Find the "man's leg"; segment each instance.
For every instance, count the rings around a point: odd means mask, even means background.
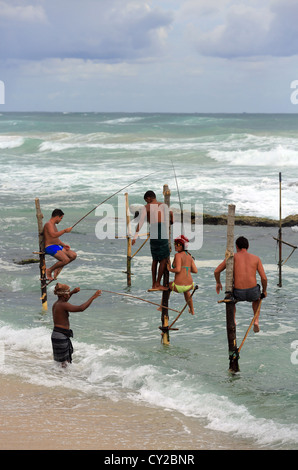
[[[259,320],[260,312],[259,312],[255,319],[254,324],[254,329],[253,327],[254,332],[259,332]],[[252,303],[253,313],[255,315],[259,306],[261,299],[257,300]]]
[[[54,256],[58,261],[51,267],[46,269],[46,276],[48,280],[52,280],[52,272],[55,271],[56,271],[56,275],[57,277],[57,273],[60,272],[63,267],[71,261],[71,260],[64,251],[65,250],[59,250]]]
[[[152,287],[153,289],[156,288],[156,281],[157,269],[158,261],[154,260],[152,260]]]
[[[161,290],[168,290],[168,287],[161,286],[161,280],[164,274],[166,268],[167,262],[167,258],[166,258],[161,261],[160,262],[157,279],[156,282],[156,288],[157,288]]]

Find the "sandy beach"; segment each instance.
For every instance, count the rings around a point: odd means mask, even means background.
[[[174,413],[128,402],[116,402],[106,399],[82,396],[69,390],[39,386],[24,382],[15,377],[2,375],[0,393],[0,450],[7,450],[156,450],[160,449],[167,450],[247,449],[247,443],[227,437],[223,434],[206,429],[203,425],[199,428],[196,420]]]

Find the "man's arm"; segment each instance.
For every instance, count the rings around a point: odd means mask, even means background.
[[[226,268],[226,260],[225,260],[215,269],[214,274],[214,275],[216,282],[216,291],[218,295],[222,289],[222,285],[220,281],[220,276],[221,272],[225,270]]]
[[[101,295],[101,290],[97,290],[87,301],[82,304],[78,306],[73,305],[68,302],[65,305],[65,309],[66,311],[74,313],[75,312],[81,312],[85,310],[90,306],[94,299]]]
[[[140,220],[136,228],[136,231],[132,241],[132,245],[134,245],[138,236],[139,232],[145,221],[145,219],[147,215],[147,211],[145,206],[143,206],[141,211]]]
[[[261,260],[259,259],[258,263],[257,270],[259,274],[261,279],[262,289],[263,293],[266,298],[267,294],[267,277],[264,270]]]
[[[44,235],[52,238],[58,238],[64,234],[67,233],[71,232],[72,228],[72,227],[67,228],[60,231],[55,231],[50,223],[46,223],[44,227]]]
[[[77,287],[71,291],[69,295],[71,296],[76,293],[80,292],[80,287]]]

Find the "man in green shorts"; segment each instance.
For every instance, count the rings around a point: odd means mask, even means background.
[[[144,199],[147,203],[142,209],[139,222],[137,226],[135,235],[132,241],[132,245],[134,245],[138,236],[140,230],[146,219],[150,226],[150,247],[152,258],[152,289],[157,290],[168,290],[168,287],[162,286],[161,281],[167,265],[167,261],[170,255],[169,246],[169,224],[173,224],[173,213],[169,210],[167,205],[157,201],[155,193],[152,191],[147,191],[144,195]]]

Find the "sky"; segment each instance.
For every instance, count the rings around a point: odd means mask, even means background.
[[[298,0],[61,0],[0,0],[0,111],[123,112],[219,113],[296,113],[298,109]]]

